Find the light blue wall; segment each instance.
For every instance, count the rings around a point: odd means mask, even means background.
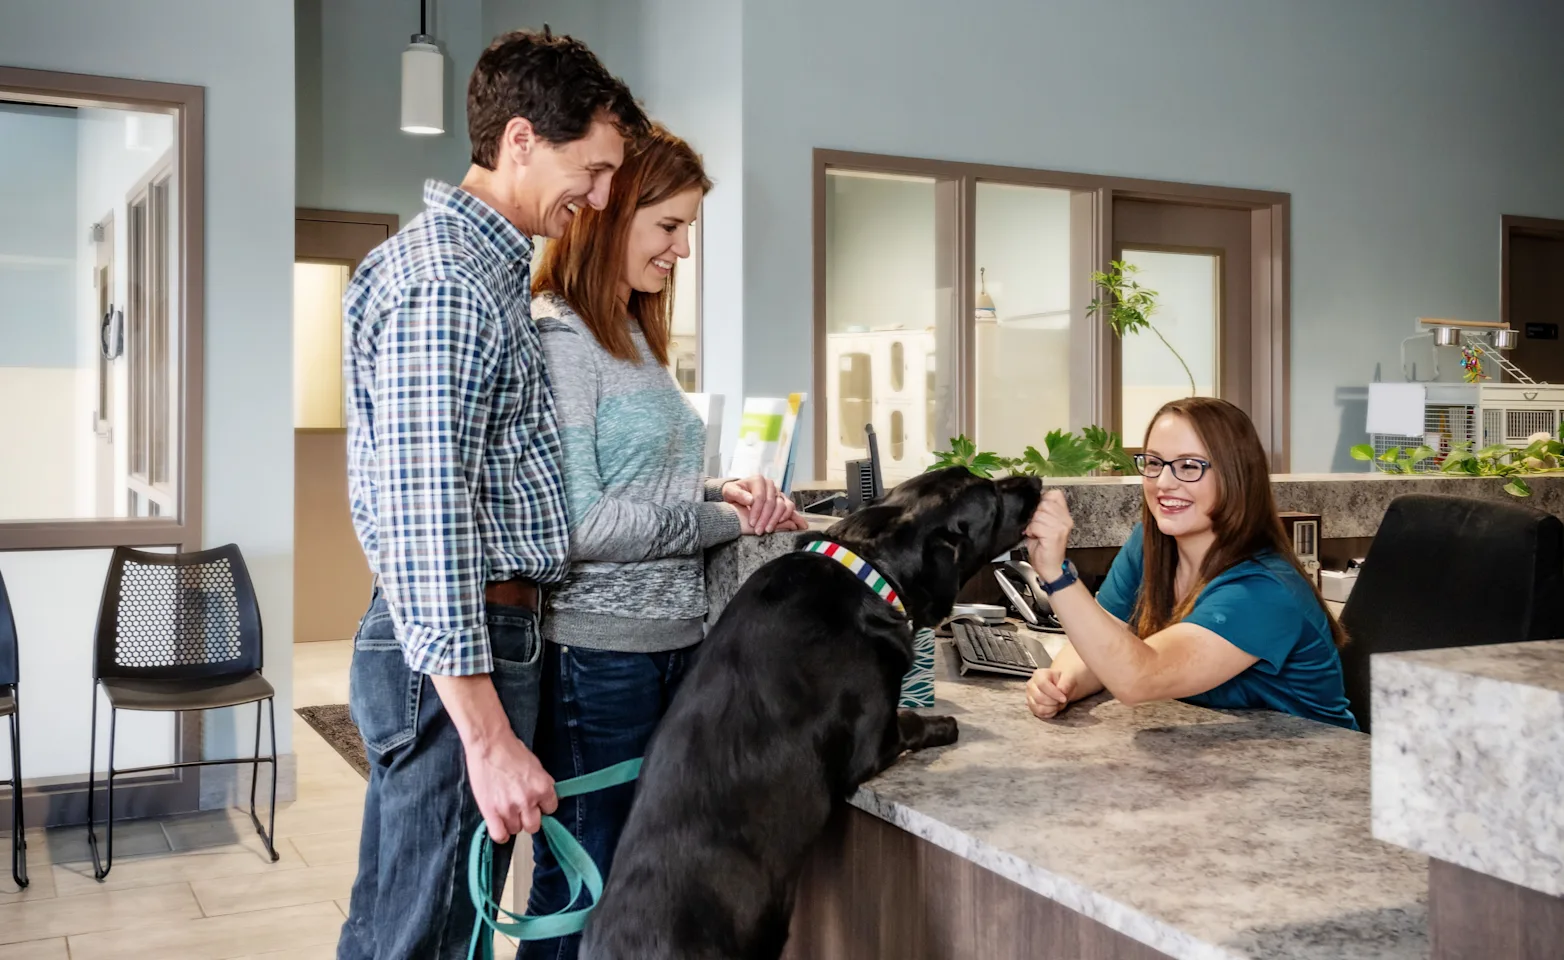
[[[483,32],[486,42],[503,33],[518,29],[541,29],[546,23],[554,33],[570,35],[588,44],[605,64],[628,79],[634,71],[629,61],[637,55],[632,40],[626,50],[609,50],[610,46],[634,31],[612,30],[605,26],[605,10],[612,3],[621,24],[628,16],[638,23],[640,17],[639,0],[487,0],[483,4]]]
[[[401,53],[419,27],[417,3],[389,5],[382,0],[298,0],[296,7],[298,152],[297,156],[298,204],[304,207],[398,214],[403,225],[423,209],[422,186],[429,177],[458,183],[470,165],[465,110],[466,87],[473,66],[488,41],[481,0],[438,0],[430,3],[430,29],[446,55],[446,133],[435,137],[404,134],[400,128]]]
[[[651,116],[685,139],[702,155],[704,166],[715,185],[703,203],[701,214],[703,390],[725,396],[723,463],[734,449],[744,388],[745,274],[745,228],[747,185],[743,132],[755,119],[744,114],[741,91],[742,14],[747,5],[729,0],[644,0],[635,18],[629,12],[636,4],[615,5],[605,21],[608,44],[604,58],[611,68],[624,73]]]
[[[75,235],[77,135],[76,110],[0,103],[0,366],[29,367],[72,367],[75,362],[75,294],[72,285],[77,254],[86,248],[86,238]]]
[[[106,75],[198,85],[206,90],[206,229],[205,416],[203,442],[204,538],[208,544],[237,542],[245,553],[265,620],[267,675],[278,688],[279,747],[291,750],[292,579],[293,471],[291,305],[294,187],[294,120],[293,5],[291,0],[253,0],[242,5],[195,0],[0,0],[0,62],[8,66]],[[208,755],[247,750],[248,724],[218,712],[206,723]],[[89,577],[62,581],[86,604],[96,604],[100,586]],[[28,637],[29,644],[83,644],[88,636]]]
[[[785,4],[745,3],[743,13],[744,389],[759,395],[807,386],[811,361],[811,149],[822,147],[1278,190],[1292,195],[1292,469],[1355,469],[1344,450],[1362,437],[1362,408],[1337,401],[1338,389],[1366,384],[1381,363],[1392,376],[1399,344],[1421,314],[1494,319],[1499,309],[1499,219],[1503,213],[1564,217],[1564,78],[1556,46],[1564,31],[1564,5],[1550,0],[1376,0],[1049,0],[973,0],[964,4],[901,0],[798,0]]]

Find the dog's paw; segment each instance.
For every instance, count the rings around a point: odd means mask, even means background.
[[[904,709],[897,712],[903,750],[918,750],[952,744],[957,740],[958,730],[955,718],[948,716],[928,716]]]
[[[954,717],[946,716],[925,716],[924,721],[924,747],[934,747],[950,745],[957,741],[959,734],[958,724]]]

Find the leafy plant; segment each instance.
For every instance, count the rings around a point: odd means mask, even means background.
[[[987,451],[978,451],[974,441],[963,435],[950,439],[950,450],[937,452],[931,470],[954,466],[963,466],[976,475],[987,478],[1011,475],[1046,477],[1065,477],[1084,476],[1095,470],[1134,472],[1134,462],[1124,450],[1119,434],[1089,425],[1078,438],[1073,432],[1057,429],[1048,433],[1041,448],[1029,446],[1020,458],[1009,458]]]
[[[1416,465],[1437,455],[1437,451],[1427,446],[1412,448],[1392,447],[1376,457],[1372,445],[1362,444],[1352,448],[1350,453],[1353,458],[1366,461],[1377,461],[1382,472],[1400,474],[1412,474],[1417,472]]]
[[[1097,456],[1102,467],[1110,468],[1124,474],[1132,474],[1137,472],[1133,458],[1125,451],[1120,435],[1094,425],[1083,428],[1083,435],[1086,442]]]
[[[1098,463],[1095,453],[1084,440],[1067,431],[1056,429],[1047,434],[1041,452],[1037,447],[1028,446],[1021,458],[1013,463],[1013,471],[1018,475],[1045,477],[1063,477],[1082,476],[1090,472]]]
[[[1440,462],[1440,473],[1476,477],[1499,477],[1507,481],[1503,489],[1515,497],[1526,497],[1532,494],[1524,476],[1564,472],[1564,444],[1557,438],[1543,431],[1530,437],[1526,446],[1519,447],[1497,444],[1474,450],[1471,442],[1458,442]],[[1401,448],[1393,448],[1376,457],[1371,446],[1365,444],[1352,447],[1351,454],[1355,459],[1380,462],[1386,472],[1412,473],[1415,464],[1437,454],[1425,445],[1404,453]]]
[[[1011,467],[1012,461],[994,453],[977,451],[975,442],[963,435],[950,439],[951,450],[936,453],[935,461],[929,469],[940,469],[953,466],[963,466],[978,477],[992,478]]]
[[[1115,334],[1121,339],[1127,334],[1148,330],[1157,336],[1178,361],[1189,379],[1191,397],[1196,394],[1197,389],[1193,375],[1184,359],[1166,338],[1150,322],[1151,315],[1155,312],[1157,292],[1143,287],[1131,277],[1140,269],[1132,263],[1113,260],[1108,272],[1093,272],[1092,281],[1102,292],[1102,296],[1093,299],[1088,306],[1086,315],[1094,317],[1106,313],[1106,321]]]

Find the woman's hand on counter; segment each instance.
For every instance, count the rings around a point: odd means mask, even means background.
[[[1055,489],[1045,493],[1025,531],[1030,562],[1044,581],[1048,582],[1058,578],[1062,572],[1068,540],[1074,525],[1063,493]]]
[[[1074,685],[1073,678],[1055,667],[1037,669],[1026,685],[1026,702],[1031,713],[1039,719],[1052,719],[1069,703]]]
[[[795,512],[777,523],[770,531],[759,529],[753,521],[751,508],[730,503],[728,507],[736,512],[740,523],[741,535],[746,536],[780,532],[800,532],[808,529],[808,523],[802,515]]]
[[[770,533],[785,530],[805,529],[802,525],[793,525],[791,521],[797,516],[796,506],[790,496],[781,492],[775,482],[763,476],[757,475],[746,479],[731,481],[722,487],[723,500],[738,509],[744,534]]]

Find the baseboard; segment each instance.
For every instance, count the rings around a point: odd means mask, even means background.
[[[199,810],[222,809],[233,806],[248,807],[250,800],[250,786],[252,766],[248,764],[196,768],[200,771]],[[297,759],[294,753],[278,755],[277,776],[277,799],[279,803],[297,800]],[[264,808],[270,796],[270,764],[262,764],[259,769],[261,779],[256,802]]]

